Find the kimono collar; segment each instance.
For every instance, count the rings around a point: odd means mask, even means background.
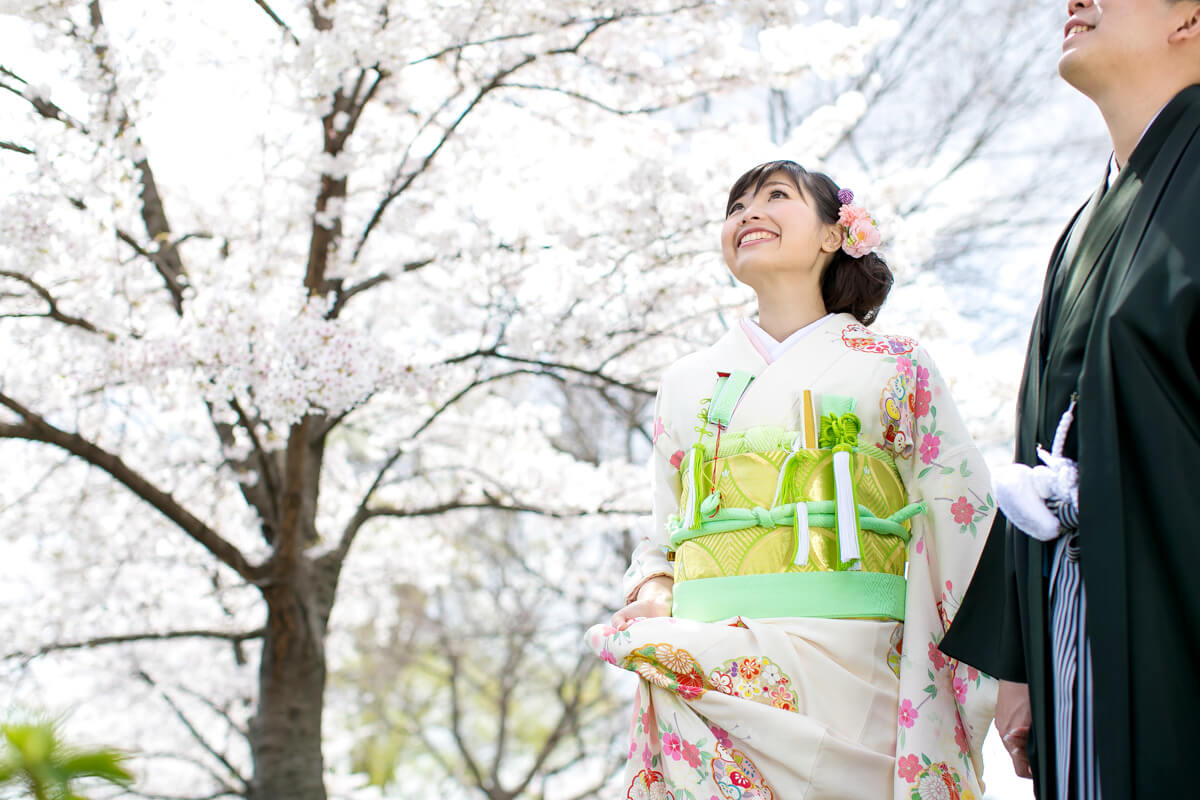
[[[781,342],[777,340],[765,331],[753,320],[746,318],[741,319],[741,326],[752,344],[768,364],[777,360],[800,341],[818,328],[835,314],[829,313],[815,321],[792,333]]]

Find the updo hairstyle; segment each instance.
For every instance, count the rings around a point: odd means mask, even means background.
[[[832,313],[850,312],[861,324],[868,325],[874,321],[893,284],[893,276],[885,261],[874,251],[856,259],[839,247],[822,274],[821,290],[825,308]],[[774,173],[785,172],[811,202],[819,218],[830,225],[838,222],[841,204],[837,196],[840,187],[826,174],[809,171],[791,160],[780,160],[757,165],[737,179],[730,190],[726,208],[726,218],[735,201],[748,191],[758,192]]]

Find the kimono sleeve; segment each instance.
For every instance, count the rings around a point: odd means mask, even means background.
[[[679,441],[669,420],[664,419],[663,389],[661,387],[655,401],[653,444],[649,465],[653,508],[649,529],[634,549],[631,561],[622,581],[622,588],[625,604],[632,602],[643,584],[652,578],[659,576],[673,577],[673,563],[667,560],[665,550],[668,544],[667,521],[670,516],[678,514],[681,489],[678,466],[682,457]]]
[[[904,632],[900,675],[897,788],[918,782],[933,763],[956,773],[964,789],[970,785],[977,796],[982,795],[982,744],[994,712],[997,681],[974,668],[946,657],[937,647],[955,614],[982,551],[995,510],[988,471],[957,410],[946,385],[929,355],[920,349],[898,359],[898,369],[904,376],[909,401],[912,450],[896,463],[912,502],[924,502],[927,512],[914,518],[910,544]]]

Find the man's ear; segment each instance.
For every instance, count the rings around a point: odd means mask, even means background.
[[[1175,30],[1168,36],[1168,42],[1172,44],[1181,44],[1200,40],[1200,2],[1193,0],[1184,0],[1177,4],[1181,9],[1182,15],[1177,20]]]

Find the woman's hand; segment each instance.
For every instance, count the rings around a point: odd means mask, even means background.
[[[633,620],[640,618],[670,616],[672,608],[673,580],[668,576],[657,576],[648,580],[640,587],[636,599],[612,615],[611,626],[620,630],[628,626]]]
[[[1027,751],[1027,746],[1032,718],[1027,684],[1000,680],[995,715],[995,724],[1002,741],[1012,760],[1016,775],[1025,778],[1032,778],[1032,772]]]

